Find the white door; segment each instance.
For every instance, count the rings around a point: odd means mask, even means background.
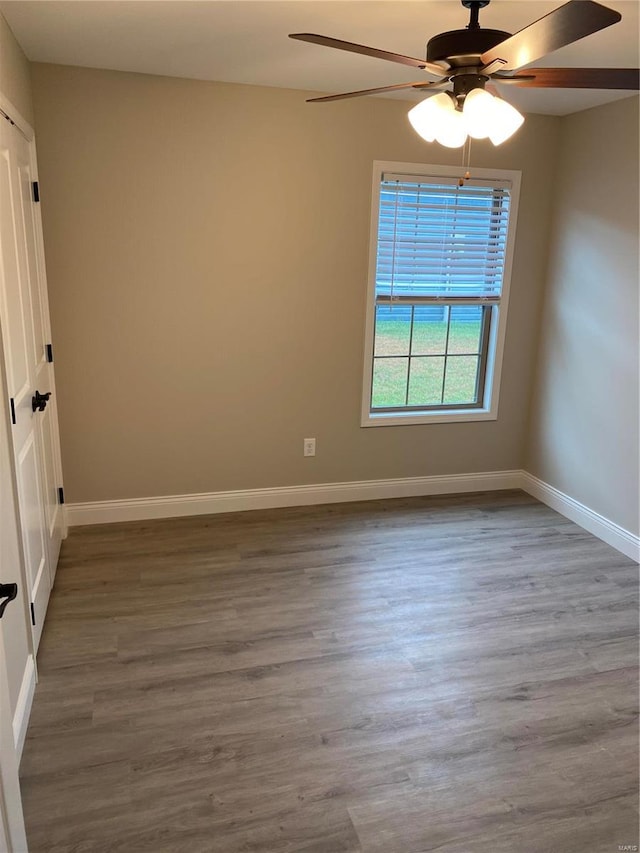
[[[0,851],[11,853],[25,853],[27,846],[19,784],[17,759],[15,750],[9,702],[9,695],[3,634],[0,626]],[[18,601],[10,602],[8,606],[18,606]]]
[[[27,848],[18,774],[18,767],[11,716],[2,619],[0,614],[0,851],[10,853],[23,853]],[[0,485],[0,514],[12,513],[13,508],[10,504],[13,495],[7,495],[4,485],[8,478],[4,478]],[[3,581],[6,550],[0,542],[0,585]],[[5,601],[5,607],[19,606],[21,601],[8,600],[8,596],[0,595],[0,610]],[[13,516],[8,520],[2,517],[3,528],[8,529],[4,521],[13,522]],[[0,593],[6,593],[8,589],[0,588]]]
[[[50,577],[53,586],[61,543],[65,531],[59,490],[62,486],[57,410],[51,337],[42,234],[42,226],[39,203],[34,202],[35,145],[30,143],[14,128],[13,137],[17,144],[16,154],[22,200],[22,208],[25,213],[24,234],[34,333],[34,352],[35,388],[42,393],[50,392],[51,396],[37,419],[41,442],[41,464],[43,497],[45,518],[45,540],[48,552]]]
[[[14,685],[29,656],[27,648],[27,615],[22,564],[18,539],[17,510],[10,456],[9,415],[4,374],[0,363],[0,489],[0,852],[22,853],[26,848],[26,843],[18,778],[19,747],[15,740],[22,736],[16,732],[13,715],[16,699],[12,700],[9,679],[13,670]],[[0,336],[0,352],[2,349],[2,341]]]
[[[51,396],[34,410],[34,402],[37,395],[53,394],[53,369],[47,358],[48,316],[39,231],[39,219],[34,211],[36,204],[32,195],[32,165],[30,144],[18,129],[7,120],[0,120],[0,320],[2,324],[7,387],[12,413],[12,440],[27,579],[30,596],[35,651],[39,643],[62,535],[61,515],[57,501],[58,476],[57,459],[57,422],[54,402]]]
[[[8,832],[5,828],[6,821],[4,815],[5,810],[4,805],[4,801],[0,805],[0,850],[9,850],[9,843]]]

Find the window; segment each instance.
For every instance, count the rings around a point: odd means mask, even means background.
[[[510,269],[520,172],[473,169],[472,178],[458,186],[462,171],[453,167],[417,166],[411,164],[375,163],[362,426],[496,419],[501,356],[504,338]]]

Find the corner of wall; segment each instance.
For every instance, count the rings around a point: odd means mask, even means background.
[[[34,114],[32,92],[30,64],[22,48],[13,33],[6,19],[0,10],[0,91],[19,112],[22,118],[32,126],[34,125]]]
[[[544,246],[546,250],[545,265],[541,295],[535,320],[537,342],[532,372],[529,387],[526,421],[526,428],[524,433],[521,458],[523,470],[528,471],[529,456],[533,426],[533,414],[540,376],[540,367],[543,330],[543,322],[548,294],[553,252],[555,251],[555,225],[558,214],[558,183],[557,178],[561,159],[564,136],[565,116],[555,116],[555,135],[554,155],[551,167],[551,183],[555,190],[551,195],[548,214],[543,228],[541,224],[540,239],[540,245]]]

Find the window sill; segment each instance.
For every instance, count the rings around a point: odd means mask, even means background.
[[[432,412],[404,414],[395,413],[383,414],[366,414],[361,421],[361,427],[372,427],[399,426],[452,423],[475,422],[497,420],[497,412],[485,409],[477,409],[464,411],[456,410]]]

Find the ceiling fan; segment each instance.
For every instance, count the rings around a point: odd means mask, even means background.
[[[461,147],[468,135],[480,138],[492,135],[487,130],[489,112],[496,121],[500,114],[506,121],[508,109],[519,115],[513,107],[484,91],[490,81],[523,87],[562,88],[585,88],[638,90],[640,86],[640,70],[627,68],[527,68],[524,73],[511,73],[543,56],[620,21],[622,15],[592,0],[571,0],[513,35],[505,31],[481,28],[478,14],[491,0],[461,0],[462,5],[471,11],[467,28],[437,34],[428,41],[424,60],[308,32],[290,34],[290,38],[412,66],[434,76],[436,80],[404,83],[308,99],[309,102],[326,102],[411,88],[423,91],[442,91],[443,95],[421,102],[415,109],[420,118],[423,114],[432,120],[438,112],[440,126],[446,123],[451,131],[439,138],[432,125],[420,130],[409,113],[414,128],[429,141],[435,139],[450,147]],[[463,116],[467,100],[467,113],[463,137]],[[493,142],[505,141],[499,132]],[[475,129],[472,119],[472,113],[476,116]],[[523,122],[521,116],[514,130]],[[495,101],[490,111],[489,100]]]

